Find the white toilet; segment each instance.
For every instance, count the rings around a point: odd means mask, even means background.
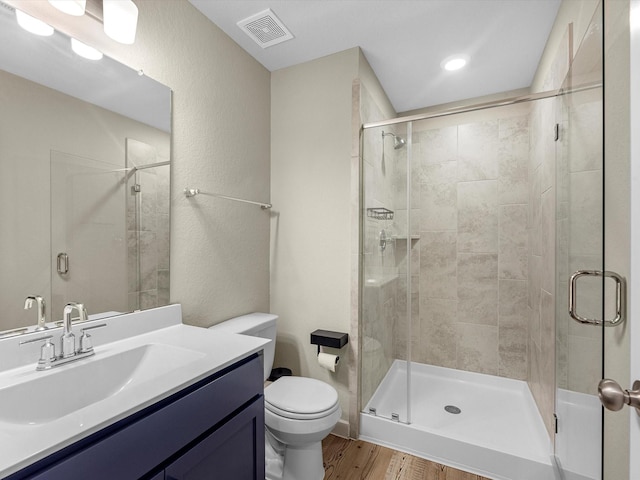
[[[322,480],[324,476],[321,441],[331,432],[341,417],[341,411],[336,390],[324,382],[315,379],[293,376],[286,376],[280,378],[265,388],[264,392],[265,408],[265,444],[266,480]],[[269,377],[273,364],[275,348],[277,314],[253,313],[231,319],[211,327],[216,330],[267,338],[272,341],[264,347],[264,380]]]

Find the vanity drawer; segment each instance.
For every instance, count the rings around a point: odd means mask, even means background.
[[[90,479],[95,480],[140,478],[160,468],[182,453],[201,436],[208,435],[218,427],[226,423],[251,403],[258,401],[263,407],[263,370],[262,355],[255,354],[247,359],[138,413],[59,452],[14,475],[10,479],[26,478],[42,480],[55,480]]]

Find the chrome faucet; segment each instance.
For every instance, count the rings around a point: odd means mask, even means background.
[[[61,358],[67,358],[76,355],[75,346],[75,337],[72,331],[72,313],[74,309],[78,311],[80,321],[87,321],[87,311],[83,304],[79,303],[71,302],[64,307],[63,314],[63,333],[61,337]]]
[[[35,302],[37,305],[37,324],[36,331],[40,331],[48,329],[46,325],[45,304],[44,299],[40,296],[29,296],[25,299],[24,310],[32,308]]]
[[[75,342],[75,336],[72,332],[72,314],[74,310],[78,311],[79,319],[82,323],[87,320],[87,313],[86,309],[82,303],[69,302],[64,308],[62,327],[63,331],[60,338],[61,352],[58,356],[55,353],[55,347],[51,341],[52,335],[48,335],[36,338],[21,341],[20,345],[43,341],[45,342],[41,348],[41,354],[36,369],[39,371],[46,370],[94,355],[94,353],[91,337],[86,331],[107,326],[107,323],[94,324],[81,328],[81,336],[78,349],[76,351]]]

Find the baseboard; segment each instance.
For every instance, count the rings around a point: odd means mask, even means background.
[[[349,438],[349,425],[348,421],[342,419],[338,421],[338,422],[334,428],[331,433],[334,435],[345,438]]]

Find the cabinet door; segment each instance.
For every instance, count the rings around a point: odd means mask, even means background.
[[[211,480],[215,479],[226,480],[264,480],[265,476],[264,443],[264,405],[263,398],[261,397],[203,440],[165,469],[165,480]]]

